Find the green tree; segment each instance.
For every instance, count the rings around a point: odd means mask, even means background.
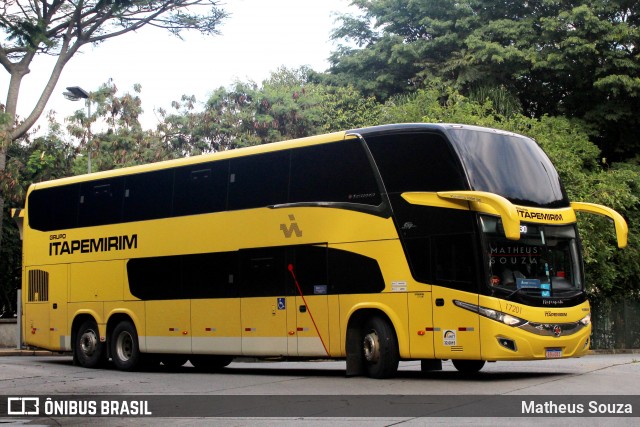
[[[488,0],[423,0],[354,0],[354,4],[362,11],[361,17],[345,16],[332,37],[351,43],[350,47],[341,47],[332,56],[332,66],[326,79],[335,84],[351,83],[363,92],[385,100],[391,95],[410,92],[435,78],[441,79],[465,95],[500,88],[526,115],[535,117],[564,115],[573,118],[581,118],[599,137],[595,140],[608,157],[622,159],[635,156],[640,145],[636,133],[640,120],[636,112],[640,109],[640,57],[637,50],[640,45],[640,3],[623,0],[558,2],[538,0],[524,2]]]
[[[138,30],[148,25],[164,29],[178,36],[184,31],[196,30],[206,34],[215,34],[221,21],[226,15],[216,0],[5,0],[0,5],[0,63],[10,77],[5,104],[0,106],[0,176],[4,176],[7,159],[7,151],[11,143],[26,135],[42,113],[67,63],[85,44],[97,44],[129,32]],[[25,120],[18,120],[16,112],[22,81],[28,73],[35,59],[44,56],[52,56],[56,58],[48,80],[44,85],[39,99]],[[4,195],[0,193],[0,225],[4,214]]]
[[[142,112],[142,102],[139,96],[142,90],[141,85],[137,84],[133,86],[133,93],[127,92],[121,95],[113,80],[108,81],[90,94],[91,105],[95,106],[90,117],[86,117],[87,111],[83,109],[78,110],[71,116],[66,119],[68,133],[81,142],[79,147],[81,156],[77,157],[73,170],[74,174],[82,174],[87,172],[87,156],[91,153],[92,171],[98,171],[107,170],[167,159],[179,155],[171,153],[169,148],[164,146],[154,132],[142,129],[139,119]],[[88,135],[89,125],[94,130]]]
[[[260,86],[252,82],[236,82],[231,88],[219,88],[213,92],[205,104],[203,111],[197,111],[195,98],[186,96],[179,102],[174,102],[174,112],[161,111],[163,120],[158,129],[159,136],[172,151],[188,155],[225,150],[251,145],[262,144],[351,128],[377,124],[379,105],[372,97],[364,97],[352,87],[336,87],[314,82],[314,73],[306,67],[296,69],[281,68],[272,73]]]
[[[28,134],[29,141],[13,144],[9,147],[8,157],[1,190],[9,204],[16,206],[24,206],[26,194],[29,184],[69,176],[77,152],[74,146],[64,141],[60,126],[56,121],[52,113],[48,118],[49,127],[45,135],[34,138]],[[3,219],[4,239],[0,251],[0,310],[15,311],[16,296],[15,291],[20,285],[21,277],[22,243],[16,226],[9,215],[5,215]]]

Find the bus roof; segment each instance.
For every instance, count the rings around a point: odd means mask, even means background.
[[[293,148],[339,141],[349,137],[345,131],[330,133],[302,138],[240,148],[226,151],[222,151],[194,156],[151,163],[92,173],[56,179],[32,184],[30,189],[43,188],[108,178],[165,169],[174,167],[191,165],[210,161],[226,159],[282,150]]]
[[[217,152],[195,156],[169,160],[158,162],[80,175],[31,184],[30,190],[88,181],[165,169],[174,167],[191,165],[210,161],[227,159],[293,148],[339,141],[345,139],[349,139],[360,136],[364,137],[382,135],[389,133],[408,133],[420,131],[432,131],[446,134],[448,130],[463,129],[521,136],[516,134],[495,129],[467,125],[451,124],[405,123],[403,124],[391,124],[374,126],[318,135],[302,138]]]

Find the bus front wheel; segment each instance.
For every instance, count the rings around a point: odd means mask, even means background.
[[[379,379],[390,378],[396,374],[399,362],[399,353],[397,341],[393,328],[387,321],[379,317],[373,317],[365,322],[362,337],[362,349],[364,360],[365,369],[369,377]]]
[[[132,371],[137,368],[141,360],[141,354],[139,349],[138,336],[134,325],[128,321],[122,321],[117,325],[113,331],[111,341],[111,356],[114,363],[118,369],[125,371]]]
[[[476,373],[480,371],[483,367],[486,361],[480,360],[457,360],[453,359],[452,362],[454,366],[459,372],[469,374]]]
[[[105,343],[100,342],[99,332],[96,322],[92,319],[84,322],[79,329],[76,338],[74,352],[75,350],[75,359],[80,366],[88,368],[95,368],[100,366],[105,360]]]

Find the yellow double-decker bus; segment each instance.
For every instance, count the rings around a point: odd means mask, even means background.
[[[75,363],[92,369],[110,360],[121,370],[134,370],[152,364],[181,365],[189,361],[198,369],[213,370],[226,366],[236,356],[346,359],[346,375],[394,376],[400,360],[422,360],[423,370],[441,369],[441,359],[450,359],[459,371],[478,371],[486,361],[550,359],[582,356],[589,350],[591,326],[575,212],[579,210],[611,217],[620,247],[626,246],[627,226],[621,215],[603,206],[569,201],[554,167],[538,145],[529,138],[497,130],[462,125],[404,124],[372,127],[39,183],[30,187],[24,212],[23,325],[26,344],[51,350],[73,352]]]

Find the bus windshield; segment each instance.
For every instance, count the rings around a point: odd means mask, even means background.
[[[569,203],[554,166],[540,147],[532,140],[522,136],[475,129],[454,129],[450,131],[454,138],[453,142],[464,164],[472,189],[501,195],[517,205],[549,208],[568,207]]]
[[[574,225],[552,226],[538,224],[522,223],[520,240],[516,241],[506,239],[502,230],[501,220],[497,217],[482,215],[480,218],[489,265],[488,281],[493,289],[512,295],[522,293],[529,296],[547,298],[575,295],[583,290],[580,258]]]

